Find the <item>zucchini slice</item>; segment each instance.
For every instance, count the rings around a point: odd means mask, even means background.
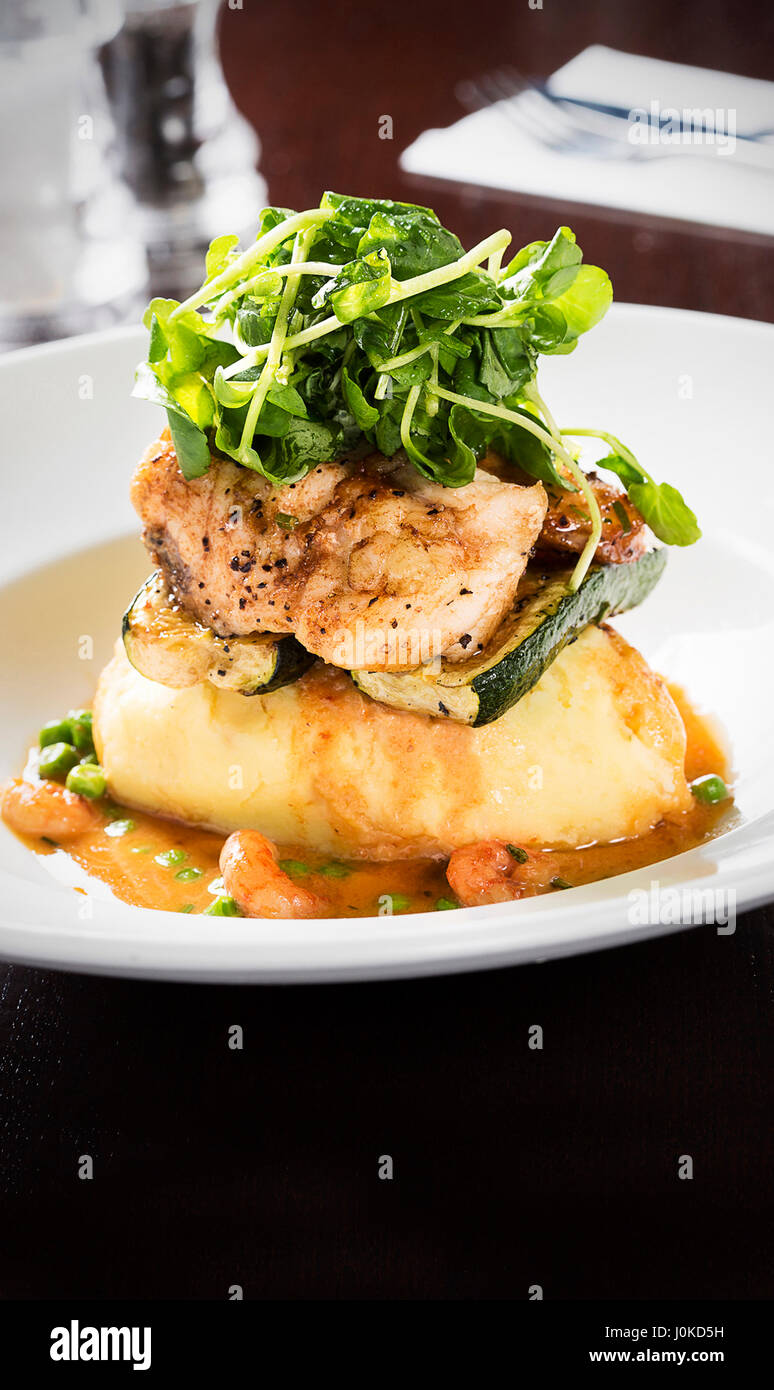
[[[173,688],[186,688],[206,681],[217,687],[245,695],[266,694],[298,679],[316,659],[291,635],[273,634],[253,634],[248,636],[222,637],[198,622],[171,598],[161,571],[156,571],[146,580],[123,617],[122,636],[127,655],[134,668],[149,679]]]
[[[650,551],[635,562],[591,566],[577,592],[568,591],[572,568],[523,576],[512,612],[507,615],[485,650],[463,662],[437,661],[407,672],[350,672],[357,687],[373,699],[395,708],[480,727],[495,720],[520,700],[536,683],[564,646],[573,641],[586,626],[638,605],[655,585],[665,568],[666,548]]]

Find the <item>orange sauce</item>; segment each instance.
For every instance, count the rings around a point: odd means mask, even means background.
[[[64,855],[90,877],[101,881],[120,899],[141,907],[201,914],[214,901],[220,874],[218,860],[224,837],[157,817],[107,803],[98,803],[101,815],[94,829],[60,847],[44,840],[24,837],[29,847],[44,858],[57,855],[59,871]],[[342,862],[298,846],[280,846],[280,863],[297,879],[327,901],[332,916],[370,916],[376,914],[390,894],[394,912],[419,912],[454,903],[445,875],[445,861],[426,859],[384,862]],[[555,877],[572,886],[603,879],[664,860],[711,838],[728,822],[732,801],[709,807],[696,800],[688,813],[665,820],[640,838],[554,851]],[[727,777],[727,759],[720,737],[709,720],[695,710],[680,688],[669,687],[683,718],[687,733],[686,776],[691,780],[708,772]]]

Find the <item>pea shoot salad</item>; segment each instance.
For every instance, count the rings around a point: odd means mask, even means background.
[[[262,211],[255,243],[241,252],[236,235],[218,236],[207,251],[204,285],[183,302],[154,298],[143,320],[151,332],[147,358],[138,369],[134,393],[164,406],[180,467],[189,481],[208,472],[212,450],[280,485],[298,481],[320,463],[336,460],[366,439],[388,459],[401,448],[421,474],[449,488],[465,486],[490,448],[548,486],[581,491],[593,525],[572,579],[573,589],[581,583],[602,533],[599,506],[570,441],[585,435],[601,441],[612,451],[599,464],[616,474],[655,535],[666,544],[688,546],[701,536],[695,516],[673,485],[656,482],[627,447],[604,430],[558,427],[536,387],[537,362],[540,354],[567,354],[604,315],[612,302],[612,285],[604,269],[584,264],[573,231],[561,226],[550,241],[533,241],[504,263],[511,234],[497,230],[467,252],[430,209],[389,200],[349,197],[327,192],[318,208],[298,213],[273,206]]]

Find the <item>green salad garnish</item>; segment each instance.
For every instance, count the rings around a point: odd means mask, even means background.
[[[154,299],[144,317],[150,336],[147,360],[138,368],[134,394],[164,405],[179,463],[187,480],[202,476],[210,466],[211,449],[277,484],[291,483],[367,440],[388,459],[402,447],[420,474],[448,487],[464,486],[491,447],[534,479],[583,493],[593,529],[573,578],[575,588],[581,581],[601,535],[600,507],[564,436],[593,435],[612,449],[600,466],[614,470],[656,535],[668,544],[689,545],[701,535],[694,515],[673,486],[656,483],[626,447],[603,431],[558,428],[536,387],[539,354],[567,354],[604,315],[612,300],[612,283],[601,268],[585,265],[572,230],[560,226],[550,241],[533,241],[503,265],[511,234],[498,230],[467,252],[430,209],[389,200],[348,197],[328,192],[318,208],[298,213],[272,206],[262,212],[256,241],[243,252],[232,234],[218,237],[208,250],[204,285],[185,301]]]

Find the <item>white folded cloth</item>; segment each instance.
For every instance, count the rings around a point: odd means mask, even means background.
[[[774,128],[774,83],[632,55],[598,45],[583,50],[544,84],[552,95],[601,104],[650,117],[653,142],[657,121],[675,120],[672,114],[710,109],[719,115],[716,125],[722,137],[698,154],[682,141],[667,154],[623,157],[551,150],[516,125],[501,101],[472,113],[450,127],[425,131],[401,156],[401,166],[409,172],[573,202],[613,207],[662,217],[774,235],[774,143],[765,151],[759,168],[745,164],[740,136]]]

